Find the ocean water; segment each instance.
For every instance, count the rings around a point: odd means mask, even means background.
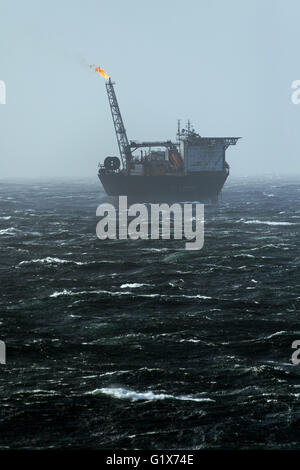
[[[101,241],[95,235],[97,205],[107,199],[97,181],[0,182],[0,338],[7,344],[7,364],[0,364],[0,448],[28,449],[69,448],[114,449],[300,449],[300,367],[291,363],[292,342],[300,338],[300,248],[300,181],[279,179],[253,180],[231,178],[224,189],[219,207],[205,207],[205,243],[202,251],[185,251],[183,240]]]

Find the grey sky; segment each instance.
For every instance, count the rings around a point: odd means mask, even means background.
[[[107,156],[117,154],[117,146],[105,89],[105,79],[90,70],[87,64],[94,63],[104,68],[116,83],[116,91],[129,139],[145,140],[175,138],[177,119],[191,119],[196,131],[205,136],[243,136],[242,140],[226,154],[234,175],[285,174],[300,174],[300,148],[299,137],[300,107],[291,103],[291,82],[300,78],[298,51],[300,4],[298,0],[156,0],[113,0],[52,0],[34,1],[0,0],[0,79],[5,81],[7,89],[7,103],[0,106],[0,177],[95,176],[98,162]]]

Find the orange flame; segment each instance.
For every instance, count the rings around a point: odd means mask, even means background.
[[[97,72],[105,78],[109,78],[109,75],[107,74],[106,73],[104,70],[99,67],[96,67],[95,70],[95,72]]]

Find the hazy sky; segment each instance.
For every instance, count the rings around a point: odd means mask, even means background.
[[[7,89],[6,105],[0,105],[0,177],[95,176],[97,171],[97,164],[107,156],[117,154],[117,146],[103,78],[89,69],[88,64],[94,63],[104,68],[116,82],[116,91],[129,139],[145,140],[175,138],[177,119],[181,118],[183,123],[190,118],[196,130],[203,136],[242,136],[243,140],[226,152],[232,175],[275,174],[300,174],[300,106],[291,103],[291,82],[300,78],[299,46],[300,32],[299,26],[300,0],[125,0],[25,0],[0,0],[0,80],[5,81]]]

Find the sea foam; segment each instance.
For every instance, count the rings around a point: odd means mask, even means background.
[[[155,393],[151,391],[143,392],[139,392],[131,390],[124,388],[115,388],[104,388],[96,389],[90,392],[85,393],[91,395],[96,395],[103,394],[108,395],[114,398],[121,399],[128,399],[132,401],[142,400],[149,401],[163,400],[168,399],[185,401],[204,402],[212,402],[216,401],[206,397],[200,398],[196,398],[186,395],[181,395],[177,396],[169,394],[161,393]]]

